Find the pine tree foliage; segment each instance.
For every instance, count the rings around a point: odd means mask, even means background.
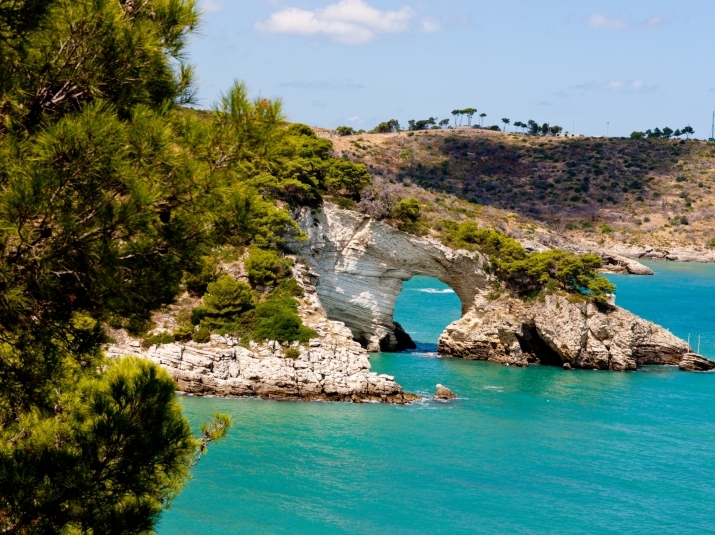
[[[110,362],[103,355],[104,323],[141,332],[153,310],[172,302],[194,275],[200,292],[214,278],[206,260],[216,248],[258,246],[280,259],[279,249],[289,236],[301,236],[288,210],[301,206],[317,207],[333,183],[357,195],[367,181],[363,168],[331,158],[331,144],[303,125],[287,125],[280,101],[250,98],[246,85],[237,82],[210,112],[182,107],[193,100],[192,67],[186,62],[185,44],[199,23],[196,0],[0,0],[0,441],[0,531],[19,533],[150,533],[161,510],[169,505],[210,442],[223,436],[231,425],[227,415],[218,415],[202,429],[201,439],[194,439],[174,395],[175,384],[167,374],[148,362],[133,358]],[[285,327],[301,340],[311,335],[287,304],[273,321],[267,308],[259,319],[270,333]]]

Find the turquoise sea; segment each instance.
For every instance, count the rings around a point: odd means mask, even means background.
[[[198,534],[563,534],[715,534],[715,374],[691,374],[671,368],[650,367],[636,372],[565,371],[551,367],[509,368],[487,363],[435,358],[435,342],[445,325],[459,317],[460,303],[456,295],[436,280],[418,277],[408,281],[397,305],[396,318],[419,343],[417,352],[372,355],[373,370],[391,374],[409,391],[431,395],[437,382],[452,388],[462,398],[448,403],[424,402],[403,406],[289,402],[182,397],[186,413],[196,426],[217,410],[233,415],[235,426],[225,441],[213,446],[194,471],[194,478],[163,518],[158,530],[159,535]],[[655,277],[614,276],[619,305],[665,326],[695,346],[701,334],[701,353],[715,359],[715,265],[653,263]]]

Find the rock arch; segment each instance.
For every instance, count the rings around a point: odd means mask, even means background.
[[[478,253],[449,249],[433,238],[412,236],[362,214],[340,209],[327,202],[321,211],[314,213],[305,208],[297,214],[297,221],[307,237],[307,241],[291,243],[291,249],[305,261],[315,276],[317,293],[329,318],[344,322],[352,331],[355,339],[370,350],[394,350],[404,348],[409,338],[393,320],[395,303],[405,281],[416,275],[424,275],[436,278],[452,287],[461,300],[463,315],[471,307],[478,292],[486,287],[491,279],[485,270],[486,259]]]

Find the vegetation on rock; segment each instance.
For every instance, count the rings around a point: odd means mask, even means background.
[[[479,228],[476,223],[469,221],[458,223],[452,220],[438,220],[437,225],[444,243],[452,247],[478,251],[488,256],[496,275],[505,283],[507,287],[522,296],[532,296],[544,291],[560,290],[599,302],[606,302],[616,287],[595,271],[602,266],[602,258],[593,254],[580,254],[558,250],[529,253],[514,239],[491,228]]]

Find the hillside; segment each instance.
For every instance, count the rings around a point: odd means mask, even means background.
[[[330,136],[337,155],[366,165],[373,176],[397,183],[411,184],[497,210],[492,213],[515,214],[537,226],[542,225],[573,241],[605,248],[627,245],[662,248],[679,248],[694,252],[707,252],[715,235],[713,220],[715,213],[715,146],[702,141],[671,139],[634,140],[619,138],[540,137],[471,129],[457,129],[385,134],[366,134],[338,137],[326,131],[321,135]]]

